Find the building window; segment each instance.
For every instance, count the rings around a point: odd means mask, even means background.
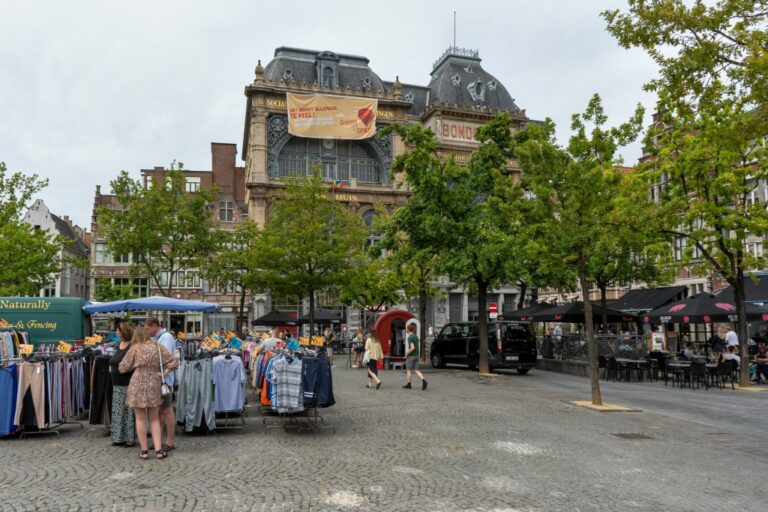
[[[119,255],[114,258],[114,263],[117,264],[127,264],[131,263],[130,258],[130,253],[125,253],[120,255]]]
[[[200,192],[200,185],[201,179],[198,177],[187,177],[186,180],[186,192]]]
[[[329,67],[324,67],[322,74],[323,86],[332,88],[336,86],[335,74],[333,68]]]
[[[684,256],[687,243],[686,238],[682,236],[680,236],[675,239],[674,252],[674,257],[675,261],[681,261]]]
[[[756,258],[761,258],[763,255],[763,244],[762,240],[757,242],[748,242],[744,245],[746,245],[746,252]]]
[[[232,222],[234,219],[234,203],[231,201],[219,201],[219,220],[226,222]]]
[[[109,259],[108,254],[105,243],[97,242],[94,247],[95,264],[105,264],[109,263]]]
[[[44,297],[55,297],[56,295],[55,285],[51,285],[44,287],[41,291],[41,296]]]
[[[312,139],[293,137],[285,145],[278,156],[276,173],[278,177],[306,176],[320,165],[322,169],[324,179],[328,181],[335,179],[346,181],[353,179],[363,183],[382,183],[382,170],[378,160],[373,153],[368,143],[361,141],[334,141],[333,146],[327,149],[323,149],[321,139]]]
[[[463,294],[459,293],[450,293],[449,298],[449,322],[459,322],[463,321]]]

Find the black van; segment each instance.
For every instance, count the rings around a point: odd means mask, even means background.
[[[532,327],[526,323],[506,321],[488,323],[489,349],[489,368],[514,368],[521,374],[526,374],[535,364],[537,357],[536,339]],[[465,364],[471,369],[476,369],[479,361],[479,339],[477,322],[458,322],[446,324],[431,344],[430,355],[432,367],[440,368],[448,364]]]

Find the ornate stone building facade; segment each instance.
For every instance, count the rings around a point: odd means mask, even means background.
[[[326,180],[338,179],[345,182],[345,187],[334,196],[370,221],[377,204],[391,211],[406,202],[409,194],[407,185],[400,176],[389,177],[393,159],[406,149],[402,141],[395,137],[357,140],[310,139],[293,136],[288,131],[286,93],[324,94],[377,99],[378,103],[377,127],[382,127],[394,122],[417,123],[434,131],[440,142],[440,154],[464,163],[477,145],[474,136],[477,128],[503,110],[513,119],[513,130],[522,129],[529,120],[525,112],[517,106],[505,86],[483,68],[477,51],[451,47],[433,65],[428,86],[382,80],[371,68],[366,57],[294,48],[280,47],[275,50],[274,58],[264,67],[257,63],[254,82],[245,87],[246,110],[242,157],[245,162],[247,204],[250,218],[261,224],[267,223],[272,201],[284,186],[284,179],[289,176],[302,176],[318,168]],[[446,297],[428,306],[430,325],[439,326],[449,320],[468,320],[477,316],[476,302],[444,281]],[[488,300],[504,304],[503,309],[510,310],[517,299],[518,289],[512,286],[497,290],[498,298],[491,296]],[[519,174],[519,168],[511,161],[509,171]],[[261,296],[256,304],[267,299]]]

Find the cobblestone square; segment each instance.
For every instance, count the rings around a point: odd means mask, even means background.
[[[763,480],[767,470],[768,436],[764,428],[767,393],[664,388],[663,383],[603,383],[605,401],[632,407],[636,412],[602,413],[572,406],[568,400],[589,399],[587,379],[536,370],[526,377],[510,373],[487,379],[460,368],[427,372],[429,391],[400,389],[405,377],[400,371],[384,371],[381,391],[366,390],[363,370],[338,368],[333,372],[337,405],[323,412],[325,423],[337,432],[293,433],[277,429],[263,430],[260,413],[250,404],[245,430],[223,432],[207,436],[178,435],[178,449],[165,461],[138,461],[136,449],[112,447],[103,427],[66,425],[58,436],[0,440],[0,509],[9,511],[78,510],[151,511],[158,510],[287,512],[292,511],[517,511],[582,510],[694,511],[765,510],[768,496]]]

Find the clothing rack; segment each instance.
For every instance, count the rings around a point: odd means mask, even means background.
[[[19,362],[36,363],[41,363],[61,360],[66,359],[82,359],[86,354],[82,351],[68,352],[54,351],[38,351],[29,356],[21,358]],[[65,417],[49,423],[42,427],[32,427],[38,430],[30,430],[24,429],[20,435],[20,440],[27,436],[53,434],[60,436],[59,428],[65,425],[78,425],[82,431],[84,428],[83,423],[76,421],[71,421],[71,418]],[[43,384],[47,389],[47,385],[44,380]],[[65,378],[71,378],[68,374]]]

